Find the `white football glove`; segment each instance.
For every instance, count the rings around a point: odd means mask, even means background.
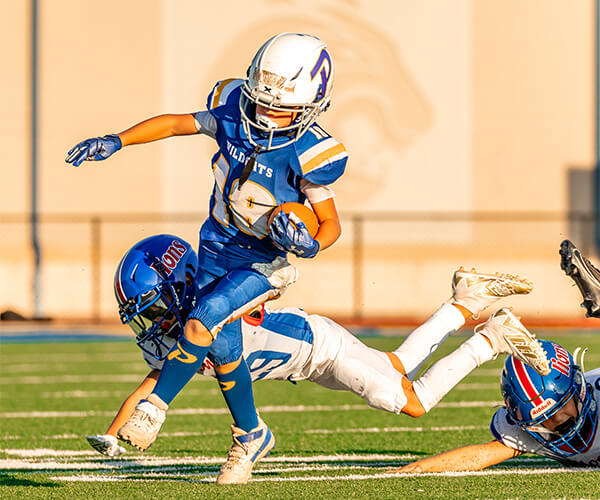
[[[125,453],[126,449],[118,444],[118,441],[116,437],[108,434],[104,435],[97,435],[90,436],[85,436],[90,445],[100,453],[107,456],[114,457],[118,456]]]

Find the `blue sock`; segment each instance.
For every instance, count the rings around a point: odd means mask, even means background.
[[[243,356],[240,363],[232,372],[225,374],[216,373],[223,395],[235,422],[235,426],[247,432],[258,426],[258,420],[253,396],[251,376],[248,367]]]
[[[171,349],[164,363],[159,377],[153,393],[157,395],[163,401],[167,404],[169,404],[200,368],[210,347],[211,346],[200,346],[192,343],[182,335],[177,342]]]

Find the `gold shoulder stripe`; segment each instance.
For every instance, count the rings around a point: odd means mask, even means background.
[[[334,156],[345,152],[346,150],[343,144],[339,143],[338,144],[324,151],[302,166],[302,170],[304,174],[306,174],[314,169],[318,167],[326,160]]]
[[[224,88],[230,83],[236,79],[230,78],[232,79],[227,79],[222,81],[215,90],[213,94],[213,97],[211,102],[210,109],[213,109],[219,105],[219,99]]]

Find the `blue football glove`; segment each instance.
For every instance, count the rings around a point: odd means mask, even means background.
[[[305,225],[293,212],[290,212],[289,217],[281,210],[273,219],[269,228],[269,234],[276,247],[284,251],[291,252],[299,257],[306,258],[312,258],[317,254],[320,248],[319,242],[312,238]]]
[[[92,138],[84,140],[68,151],[65,161],[72,164],[77,168],[84,160],[95,161],[104,160],[123,147],[118,135],[109,134],[103,137]]]

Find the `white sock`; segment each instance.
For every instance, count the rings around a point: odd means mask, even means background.
[[[459,309],[448,303],[444,303],[435,313],[430,316],[426,322],[411,332],[403,343],[394,352],[398,357],[402,363],[406,371],[408,379],[411,380],[415,377],[420,367],[448,336],[461,328],[464,324],[465,320]]]
[[[427,412],[432,408],[454,387],[475,368],[490,360],[494,359],[497,355],[488,342],[480,333],[476,333],[453,352],[436,362],[423,376],[413,383],[413,388],[419,400]]]

